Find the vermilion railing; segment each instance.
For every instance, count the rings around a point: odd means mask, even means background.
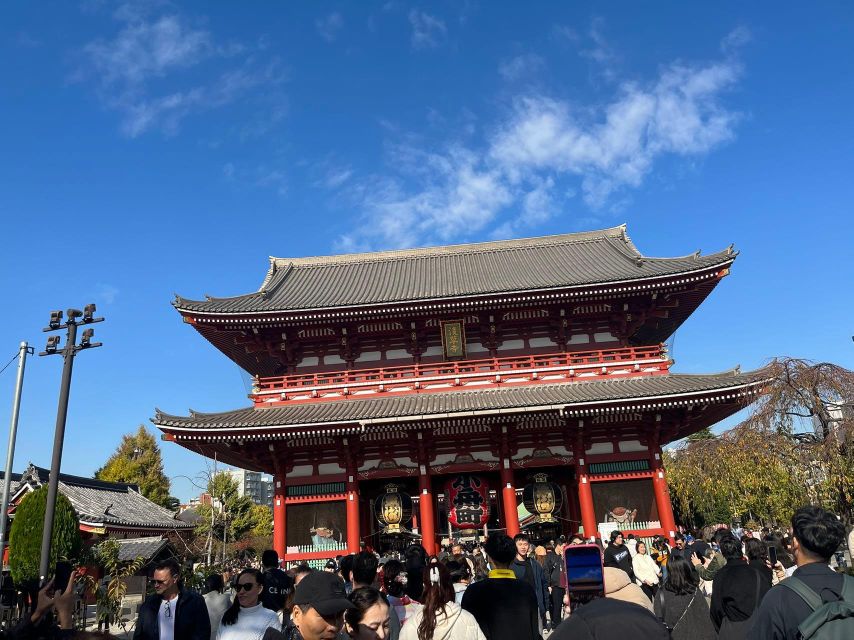
[[[484,376],[503,375],[534,370],[543,371],[582,371],[601,367],[603,375],[613,367],[647,361],[667,362],[667,354],[663,344],[654,346],[630,347],[538,355],[518,356],[390,367],[288,375],[284,376],[259,378],[254,384],[253,395],[260,396],[271,394],[342,388],[376,387],[380,385],[399,383],[416,383],[423,380],[460,379],[480,378]]]

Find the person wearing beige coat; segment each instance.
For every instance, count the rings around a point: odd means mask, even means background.
[[[654,613],[652,602],[638,585],[631,582],[627,573],[623,570],[612,567],[604,567],[604,575],[605,597],[620,600],[639,605]]]
[[[637,550],[636,554],[633,558],[633,566],[636,582],[641,588],[647,596],[652,601],[660,581],[661,570],[658,565],[647,552],[646,544],[641,540],[637,545]]]

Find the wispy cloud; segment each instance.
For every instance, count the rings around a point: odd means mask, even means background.
[[[413,48],[418,49],[437,47],[447,35],[447,27],[443,21],[424,12],[414,9],[409,12],[409,21],[412,28],[411,41]]]
[[[752,33],[746,26],[740,25],[731,31],[721,42],[721,51],[726,54],[731,54],[735,53],[745,45],[749,43],[752,39]]]
[[[343,16],[338,12],[333,12],[322,18],[316,20],[316,29],[321,37],[328,42],[333,42],[337,37],[344,24]]]
[[[535,54],[530,53],[516,56],[502,62],[499,66],[499,73],[506,81],[515,81],[529,78],[534,75],[544,66],[545,62],[543,58]]]
[[[96,286],[96,303],[111,304],[115,301],[120,292],[118,288],[110,284],[102,283],[98,283]]]
[[[733,58],[704,64],[670,63],[648,82],[620,82],[614,87],[612,97],[604,102],[586,105],[538,93],[518,95],[504,116],[486,129],[489,133],[477,144],[457,138],[433,149],[423,149],[419,138],[394,134],[399,143],[388,145],[388,164],[395,169],[391,174],[358,180],[350,177],[349,194],[361,212],[360,227],[339,239],[338,248],[346,250],[385,247],[400,247],[463,238],[482,231],[494,236],[509,235],[527,227],[535,227],[556,216],[571,202],[580,217],[588,218],[625,205],[628,191],[640,187],[663,156],[700,157],[733,139],[740,114],[726,107],[722,97],[739,80],[740,66]],[[582,201],[573,199],[578,190]]]
[[[114,14],[119,28],[113,36],[92,41],[81,48],[83,62],[72,79],[76,81],[94,80],[99,96],[107,107],[120,113],[122,117],[120,128],[128,137],[135,137],[156,129],[168,134],[175,134],[188,114],[221,108],[234,102],[261,84],[269,87],[282,83],[284,77],[275,60],[264,63],[258,62],[257,50],[236,42],[218,43],[211,32],[191,25],[187,20],[176,14],[152,16],[150,8],[141,11],[137,5],[127,4],[120,7]]]
[[[590,41],[590,45],[581,49],[580,54],[584,57],[589,59],[595,66],[597,72],[607,80],[612,81],[617,78],[617,69],[615,68],[619,59],[616,53],[611,45],[604,36],[604,21],[600,18],[595,18],[592,22],[588,35]]]

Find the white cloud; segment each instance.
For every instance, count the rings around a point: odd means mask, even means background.
[[[545,61],[539,56],[535,54],[523,54],[504,61],[499,65],[499,73],[506,81],[514,81],[522,79],[526,79],[535,74],[543,67]]]
[[[727,54],[731,54],[736,52],[752,40],[752,33],[746,26],[742,25],[732,30],[721,42],[721,51]]]
[[[120,290],[116,287],[110,284],[104,283],[98,283],[96,286],[96,303],[112,304],[120,293]]]
[[[338,12],[333,12],[328,15],[315,21],[316,28],[320,36],[326,41],[331,43],[336,39],[339,32],[343,27],[344,23],[342,15]]]
[[[414,9],[409,12],[409,20],[412,30],[411,41],[413,48],[417,49],[437,47],[447,34],[447,28],[444,22],[437,18],[426,13]]]
[[[617,76],[617,71],[616,66],[619,58],[603,34],[604,22],[601,18],[595,18],[592,22],[588,35],[592,44],[590,47],[582,49],[580,54],[594,63],[596,71],[604,78],[609,81],[613,81]]]
[[[734,124],[738,116],[720,105],[718,97],[736,81],[740,69],[731,63],[718,63],[701,68],[675,64],[664,69],[655,83],[648,87],[628,83],[621,86],[616,97],[592,118],[577,113],[566,103],[538,95],[517,99],[513,116],[502,126],[492,142],[489,155],[511,179],[517,180],[528,173],[545,170],[574,175],[580,178],[585,200],[591,206],[601,206],[613,191],[625,186],[638,187],[657,157],[667,153],[686,156],[703,154],[732,138]]]
[[[656,78],[648,83],[626,82],[616,85],[611,99],[599,104],[583,105],[540,94],[518,95],[507,115],[487,130],[492,132],[478,144],[451,140],[437,150],[425,150],[419,138],[394,131],[396,143],[387,143],[388,162],[395,174],[350,182],[349,194],[362,215],[358,229],[339,239],[338,247],[345,250],[407,246],[463,238],[483,230],[495,237],[506,237],[524,228],[537,226],[556,216],[579,189],[587,209],[576,214],[585,219],[626,205],[626,191],[640,186],[663,156],[700,157],[733,139],[739,115],[725,106],[721,98],[739,79],[740,67],[734,60],[698,65],[673,63],[662,68]]]
[[[121,25],[114,37],[98,39],[84,46],[82,52],[84,64],[72,80],[94,79],[99,96],[107,107],[120,113],[122,117],[120,128],[125,135],[134,138],[157,128],[169,136],[176,134],[183,120],[190,114],[224,107],[243,97],[262,84],[268,89],[285,81],[275,61],[261,67],[253,49],[238,43],[217,44],[209,31],[192,27],[178,15],[150,16],[151,8],[126,3],[114,15]]]
[[[206,31],[193,29],[187,26],[176,16],[165,16],[150,22],[141,21],[128,24],[112,40],[96,40],[83,48],[102,80],[108,83],[121,82],[134,86],[142,83],[152,77],[162,76],[172,69],[190,67],[213,53],[210,34]]]

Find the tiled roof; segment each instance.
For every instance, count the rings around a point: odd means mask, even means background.
[[[153,422],[167,432],[177,428],[200,430],[294,427],[298,426],[365,422],[373,420],[401,418],[419,419],[426,416],[462,414],[469,415],[485,411],[505,410],[509,413],[519,409],[534,410],[547,407],[583,406],[587,404],[660,398],[688,397],[731,388],[738,389],[757,384],[764,379],[762,370],[744,373],[737,370],[719,374],[651,376],[607,381],[573,382],[450,392],[424,393],[366,399],[336,400],[297,404],[266,408],[247,408],[221,413],[201,413],[193,411],[188,417],[168,415],[158,410]]]
[[[125,562],[132,561],[141,556],[146,562],[155,556],[165,547],[169,544],[165,538],[158,536],[151,537],[147,537],[123,539],[116,539],[119,545],[119,549],[118,560]]]
[[[150,501],[141,494],[136,485],[124,483],[116,483],[65,474],[60,474],[59,490],[72,504],[81,522],[91,525],[106,525],[147,528],[170,529],[176,528],[181,529],[192,528],[189,524],[176,519],[173,512]],[[49,470],[30,465],[22,477],[15,492],[19,491],[25,483],[37,486],[48,482]]]
[[[259,292],[230,298],[210,298],[200,302],[176,296],[174,304],[181,311],[220,314],[260,313],[281,311],[320,310],[392,303],[450,299],[482,295],[549,290],[677,275],[730,264],[736,255],[731,249],[701,257],[699,253],[677,258],[646,258],[634,247],[622,225],[606,230],[494,242],[384,252],[308,258],[270,258],[270,268]]]

